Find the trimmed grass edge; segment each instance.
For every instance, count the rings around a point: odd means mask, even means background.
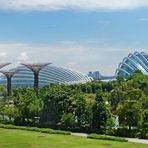
[[[10,125],[0,124],[0,128],[11,129],[16,129],[21,130],[32,131],[44,133],[53,134],[60,134],[67,135],[71,135],[71,132],[63,131],[59,130],[55,130],[47,128],[30,127],[20,126]]]
[[[108,140],[109,140],[121,142],[128,142],[128,140],[124,138],[112,136],[104,135],[94,134],[90,134],[86,137],[92,139]]]

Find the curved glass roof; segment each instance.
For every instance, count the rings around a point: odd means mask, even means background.
[[[92,78],[91,78],[84,74],[80,72],[76,71],[66,68],[50,65],[42,69],[39,74],[39,86],[41,87],[45,85],[47,85],[51,83],[65,84],[69,84],[84,83],[92,81]],[[14,69],[19,69],[20,71],[13,76],[12,81],[12,85],[18,87],[26,87],[30,86],[33,87],[34,83],[34,79],[33,72],[24,66],[19,66],[16,68]],[[6,83],[6,79],[5,76],[2,75],[1,77],[0,84],[2,85]]]
[[[121,76],[125,78],[126,78],[132,73],[136,70],[140,70],[143,74],[148,74],[148,56],[147,54],[143,52],[139,53],[140,52],[134,52],[133,54],[129,54],[128,57],[124,58],[122,62],[119,65],[116,71],[116,76]]]

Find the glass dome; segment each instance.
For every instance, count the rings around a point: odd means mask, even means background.
[[[92,81],[92,78],[91,78],[84,74],[80,72],[69,69],[64,67],[61,67],[50,65],[42,69],[39,74],[39,86],[42,87],[42,86],[47,85],[51,83],[65,84],[69,84],[84,83]],[[16,69],[21,70],[13,76],[12,81],[12,85],[18,87],[29,87],[27,86],[33,87],[34,83],[34,79],[33,72],[26,67],[24,66],[19,66],[14,69]],[[0,76],[0,85],[2,85],[6,84],[6,79],[4,75]]]
[[[129,54],[127,58],[126,56],[121,63],[119,65],[116,71],[116,76],[121,76],[125,78],[126,78],[136,70],[140,70],[143,74],[148,74],[148,56],[147,54],[143,52],[139,53],[140,52],[134,52],[133,54]]]

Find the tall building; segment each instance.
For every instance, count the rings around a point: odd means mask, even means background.
[[[115,80],[115,76],[105,76],[101,75],[99,71],[97,71],[91,72],[91,70],[88,74],[88,76],[93,78],[93,80],[97,80],[106,81],[110,81]]]
[[[88,76],[93,78],[93,79],[97,80],[101,79],[101,75],[99,71],[95,71],[95,72],[90,71],[88,75]]]

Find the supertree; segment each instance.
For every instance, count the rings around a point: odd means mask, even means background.
[[[8,96],[11,96],[11,90],[12,92],[11,87],[11,80],[14,75],[15,74],[21,70],[10,70],[8,71],[0,71],[0,72],[6,76],[7,80],[7,90]]]
[[[0,69],[10,64],[12,63],[1,63],[0,65]]]
[[[32,64],[20,63],[30,69],[33,73],[34,75],[34,87],[36,90],[39,86],[39,74],[40,70],[44,68],[46,66],[52,63],[35,64]]]

